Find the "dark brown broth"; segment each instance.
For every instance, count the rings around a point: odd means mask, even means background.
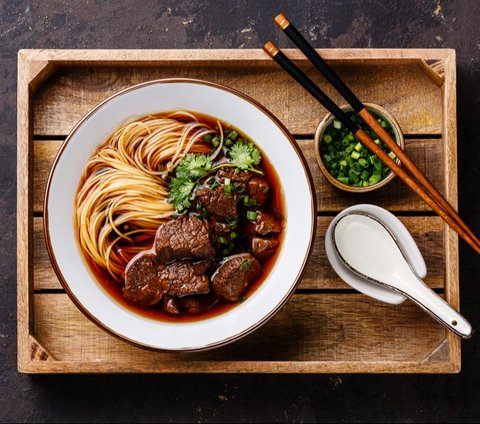
[[[192,315],[188,313],[184,313],[180,315],[172,315],[162,311],[161,304],[148,308],[142,308],[131,305],[127,303],[122,294],[122,288],[108,273],[93,262],[90,258],[83,254],[83,258],[91,272],[104,290],[114,299],[124,307],[131,311],[144,317],[160,321],[175,322],[192,322],[207,319],[224,313],[232,309],[241,302],[224,302],[220,300],[213,306],[198,315]],[[285,209],[283,193],[278,176],[273,166],[269,161],[262,150],[262,160],[260,166],[264,171],[270,186],[270,194],[268,207],[265,209],[281,217],[285,220]],[[271,257],[264,261],[260,261],[262,268],[262,274],[255,283],[250,286],[244,297],[247,298],[251,296],[267,277],[274,266],[282,246],[284,231],[278,235],[279,244],[275,254]],[[195,116],[201,121],[213,127],[216,127],[216,118],[194,112]],[[253,141],[239,130],[233,126],[222,122],[222,127],[232,129],[239,133],[239,136],[250,141]],[[148,243],[144,243],[142,247],[146,250],[151,249],[153,241],[148,241]]]

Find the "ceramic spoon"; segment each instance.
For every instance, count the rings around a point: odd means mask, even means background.
[[[468,321],[426,285],[410,266],[396,240],[388,228],[373,216],[357,212],[346,214],[338,220],[332,232],[332,242],[340,260],[355,273],[370,282],[396,291],[401,293],[416,303],[446,327],[463,338],[469,338],[472,333],[472,328]]]

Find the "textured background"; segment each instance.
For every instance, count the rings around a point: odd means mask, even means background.
[[[271,19],[282,10],[317,47],[449,47],[457,49],[458,93],[458,132],[460,213],[473,229],[480,230],[479,200],[480,131],[477,124],[480,111],[480,35],[478,28],[480,3],[473,1],[338,0],[332,1],[187,1],[46,1],[0,0],[0,228],[0,421],[159,421],[202,422],[253,421],[258,422],[367,421],[371,422],[452,421],[472,422],[480,420],[480,355],[478,334],[462,345],[463,368],[460,375],[443,376],[253,375],[205,375],[29,376],[17,374],[16,367],[16,260],[15,254],[16,166],[16,55],[19,48],[258,48],[269,38],[283,47],[292,46],[273,24]],[[479,258],[469,247],[460,243],[460,269],[462,310],[477,329],[480,323]]]

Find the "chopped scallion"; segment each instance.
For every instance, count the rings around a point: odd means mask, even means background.
[[[238,138],[239,134],[234,130],[231,130],[229,134],[227,136],[230,140],[234,141]]]
[[[227,197],[232,197],[233,195],[234,188],[233,185],[229,184],[224,186],[224,191]]]
[[[360,176],[361,180],[365,181],[369,179],[370,173],[366,170],[362,172]]]
[[[378,183],[381,179],[382,178],[381,175],[375,174],[374,174],[368,180],[371,185]]]
[[[377,156],[373,154],[360,142],[355,137],[353,133],[338,120],[334,118],[326,129],[320,143],[320,156],[327,171],[335,178],[339,181],[347,185],[362,187],[366,187],[378,183],[391,172],[389,168],[381,162]],[[395,154],[391,152],[377,136],[375,133],[365,126],[358,116],[353,112],[347,112],[350,118],[361,127],[374,142],[393,159],[396,159]],[[375,117],[389,135],[395,138],[396,136],[391,125],[384,119],[377,115]],[[243,202],[247,207],[251,205],[248,200]]]
[[[366,168],[369,166],[369,161],[368,161],[364,158],[360,158],[358,161],[358,163],[361,167]]]

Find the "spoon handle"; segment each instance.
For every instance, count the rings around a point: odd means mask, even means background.
[[[423,309],[443,325],[455,333],[463,338],[469,338],[472,334],[472,328],[469,322],[459,313],[424,283],[420,278],[412,275],[412,284],[406,284],[402,289],[403,294],[419,305]]]

